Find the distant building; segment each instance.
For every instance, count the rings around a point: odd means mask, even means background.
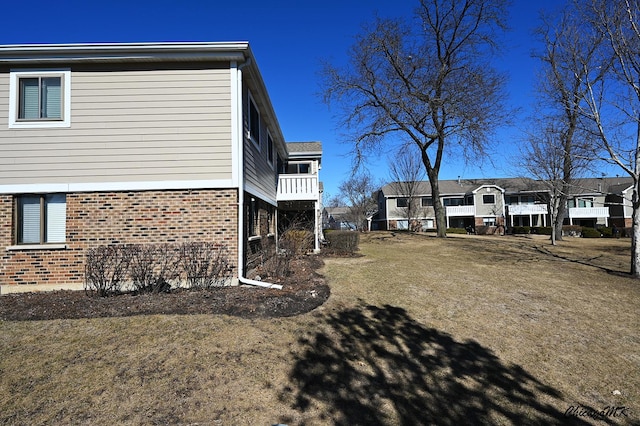
[[[494,179],[473,179],[443,180],[439,181],[440,199],[446,210],[446,227],[451,228],[463,228],[528,226],[535,227],[550,226],[548,211],[549,192],[541,182],[524,178],[498,178]],[[609,226],[630,227],[632,210],[630,200],[632,185],[631,178],[586,178],[574,180],[568,202],[567,216],[563,219],[565,224],[592,227]],[[416,194],[411,200],[396,190],[400,185],[387,184],[377,192],[378,212],[374,218],[373,229],[407,229],[411,226],[415,228],[416,224],[410,224],[407,215],[407,206],[411,201],[413,214],[411,219],[417,222],[417,228],[426,231],[435,228],[435,214],[430,183],[426,182],[419,182]]]

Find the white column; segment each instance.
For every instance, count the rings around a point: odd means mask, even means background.
[[[318,201],[314,201],[314,216],[315,216],[314,220],[315,224],[314,229],[315,241],[314,246],[314,250],[317,254],[320,250],[319,241],[320,236],[318,220],[319,210],[319,205]]]

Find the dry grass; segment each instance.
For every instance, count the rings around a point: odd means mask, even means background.
[[[297,317],[266,320],[250,320],[224,316],[146,316],[123,318],[0,323],[0,424],[255,424],[565,424],[640,424],[640,283],[623,276],[628,267],[629,240],[570,239],[553,248],[542,238],[457,236],[442,240],[422,235],[371,233],[361,240],[362,258],[327,259],[324,272],[333,291],[328,303],[311,313]],[[596,419],[563,416],[570,405],[599,411],[608,406],[626,406],[625,416]]]

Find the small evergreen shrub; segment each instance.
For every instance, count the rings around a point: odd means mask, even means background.
[[[512,229],[512,233],[515,234],[530,234],[531,232],[531,228],[528,226],[514,226]]]
[[[599,230],[593,228],[587,227],[582,227],[581,233],[583,238],[599,238],[602,236]]]
[[[612,228],[608,227],[601,227],[597,230],[601,233],[602,237],[609,238],[613,237],[613,232]]]
[[[532,234],[545,235],[551,235],[552,233],[552,227],[535,227],[530,229]]]
[[[358,250],[360,234],[358,232],[350,231],[334,231],[325,236],[329,244],[326,251],[335,254],[353,254]]]

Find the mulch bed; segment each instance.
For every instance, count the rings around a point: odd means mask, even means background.
[[[291,273],[282,283],[284,289],[280,290],[255,287],[220,287],[209,290],[192,291],[184,289],[178,289],[169,293],[151,294],[126,294],[110,297],[99,297],[80,291],[64,291],[8,294],[0,296],[0,319],[10,321],[70,319],[162,314],[223,314],[249,318],[267,318],[292,316],[308,312],[323,304],[329,298],[330,290],[323,277],[317,274],[316,270],[322,266],[322,260],[315,256],[309,256],[292,262]]]

